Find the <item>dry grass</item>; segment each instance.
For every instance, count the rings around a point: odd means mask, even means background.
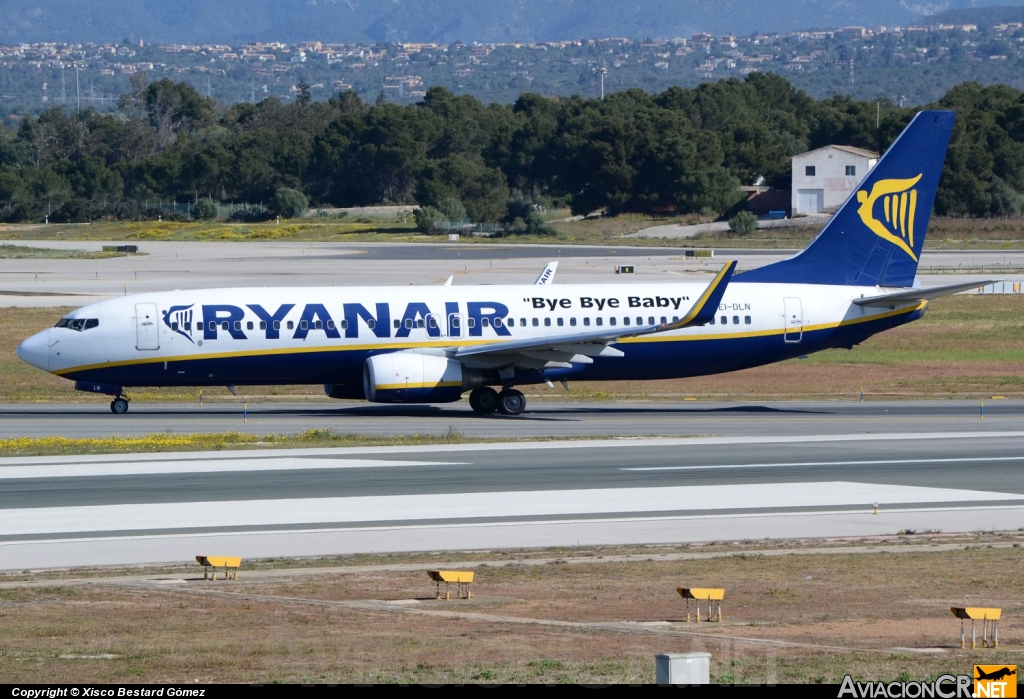
[[[1017,533],[964,536],[920,535],[871,540],[875,553],[779,551],[793,542],[584,549],[527,565],[531,551],[499,556],[489,565],[477,562],[473,602],[432,602],[433,586],[423,572],[444,557],[377,557],[394,569],[309,570],[338,560],[298,562],[307,568],[254,573],[246,562],[240,581],[161,583],[137,570],[133,578],[0,582],[0,682],[554,682],[652,682],[654,653],[705,650],[712,652],[712,679],[718,682],[839,682],[847,672],[862,680],[926,679],[946,672],[967,673],[977,661],[1018,663],[1024,638],[1024,584],[1019,575],[1024,535]],[[1001,650],[960,650],[956,643],[960,627],[947,608],[967,604],[1002,606]],[[723,624],[681,624],[684,611],[676,586],[723,586],[727,589]],[[66,655],[117,657],[69,660]],[[685,558],[714,550],[723,556]],[[821,541],[796,542],[798,551]],[[935,654],[901,649],[943,649]],[[423,600],[391,605],[387,600]]]

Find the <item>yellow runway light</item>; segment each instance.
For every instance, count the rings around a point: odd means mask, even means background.
[[[457,584],[457,597],[460,599],[471,599],[472,594],[469,586],[474,580],[474,572],[470,571],[456,571],[441,570],[437,571],[428,571],[428,576],[436,582],[436,599],[441,599],[440,584],[444,581],[446,588],[443,599],[450,600],[449,584],[453,583]]]
[[[696,622],[701,622],[701,611],[700,607],[702,599],[707,601],[707,616],[706,621],[722,621],[722,615],[721,602],[724,598],[725,588],[677,588],[678,594],[686,600],[686,620],[688,623],[691,619],[689,607],[689,600],[696,600]],[[717,607],[717,615],[714,611],[712,603],[714,601],[718,602]]]
[[[974,620],[983,620],[983,647],[990,647],[989,634],[991,630],[991,648],[998,648],[998,626],[996,622],[1001,618],[1001,608],[993,608],[969,607],[961,608],[951,607],[951,613],[961,620],[961,631],[960,644],[962,649],[966,646],[965,631],[963,620],[968,619],[972,620],[972,637],[971,648],[976,649],[976,633]]]

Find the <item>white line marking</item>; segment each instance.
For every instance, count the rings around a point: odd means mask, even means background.
[[[1024,456],[1014,456],[1012,457],[975,457],[936,459],[865,460],[861,461],[832,461],[810,462],[733,464],[688,466],[645,467],[625,467],[618,470],[632,472],[665,471],[709,470],[724,469],[740,469],[794,467],[881,465],[944,463],[1006,462],[1024,461]]]
[[[982,502],[1023,500],[1023,495],[954,489],[847,482],[792,483],[723,485],[406,495],[235,501],[162,503],[15,509],[0,510],[0,532],[8,536],[57,533],[315,524],[548,516],[771,508],[887,505],[913,503]]]
[[[283,458],[243,459],[185,459],[178,461],[99,463],[69,463],[29,466],[30,465],[0,467],[0,480],[15,479],[82,477],[200,473],[312,470],[463,465],[463,462],[434,462],[357,459],[297,458]]]

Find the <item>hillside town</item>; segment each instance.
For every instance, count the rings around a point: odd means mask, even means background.
[[[637,86],[657,90],[673,85],[692,86],[704,81],[743,76],[756,71],[781,73],[817,98],[838,92],[869,99],[882,97],[895,102],[923,103],[940,93],[945,84],[902,86],[901,73],[948,66],[956,82],[965,79],[1015,84],[1023,79],[1019,64],[1024,46],[1024,26],[1017,22],[992,25],[962,24],[861,27],[744,36],[700,34],[666,39],[607,38],[529,43],[466,44],[461,42],[346,45],[312,41],[295,44],[251,43],[239,46],[221,45],[148,44],[145,40],[104,45],[43,43],[0,47],[0,114],[32,113],[56,104],[109,110],[116,108],[117,97],[128,90],[128,76],[145,71],[152,78],[191,82],[201,93],[226,104],[276,97],[284,102],[297,96],[304,81],[314,99],[325,99],[341,91],[354,90],[364,98],[406,103],[422,99],[428,85],[442,85],[458,93],[472,93],[484,101],[512,102],[523,90],[551,95],[597,96],[601,90],[619,90]]]

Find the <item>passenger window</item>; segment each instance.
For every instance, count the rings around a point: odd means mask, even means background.
[[[677,316],[673,316],[672,320],[673,322],[674,323],[679,321],[679,317]]]
[[[627,326],[630,325],[630,318],[628,317],[624,317],[623,320],[623,325]]]
[[[171,326],[172,331],[177,331],[178,329],[178,324],[177,322],[173,322],[172,321]]]
[[[482,327],[488,327],[490,326],[490,322],[489,318],[485,317],[481,319],[481,323]]]
[[[655,325],[655,318],[653,317],[649,317],[648,320],[648,324],[651,325]]]
[[[609,322],[609,323],[611,326],[615,326],[617,322],[617,321],[616,317],[610,317]]]
[[[308,322],[305,320],[300,320],[300,329],[305,330],[309,329],[308,328]]]
[[[738,325],[740,321],[739,320],[739,316],[733,316],[732,322],[734,323],[732,324]]]
[[[323,328],[323,325],[321,320],[317,320],[314,325],[315,329],[319,329],[318,330]]]
[[[187,321],[185,322],[184,323],[184,329],[187,331],[191,330],[191,322]]]
[[[373,330],[375,329],[376,322],[374,319],[370,319],[366,321],[368,329]],[[289,320],[289,328],[291,327],[291,323]]]
[[[752,322],[751,316],[745,316],[744,322],[746,323],[744,324],[750,325]]]
[[[405,319],[404,324],[406,329],[412,329],[413,327],[413,323],[412,319]]]
[[[450,317],[451,325],[452,329],[459,329],[461,326],[459,317],[455,315]]]
[[[247,324],[247,328],[248,330],[252,330],[254,329],[254,325],[252,321],[248,321]]]
[[[638,326],[642,326],[643,324],[643,319],[642,317],[638,317],[634,320],[636,320],[636,325]]]
[[[432,315],[429,319],[429,328],[431,329],[435,329],[437,328],[437,324],[436,320]]]
[[[726,316],[721,316],[720,321],[722,325],[727,325],[728,323],[728,317]]]
[[[564,319],[560,317],[557,320],[557,324],[559,327],[564,326]]]
[[[476,319],[471,317],[467,319],[467,324],[469,328],[474,328],[476,324]]]
[[[216,322],[212,321],[209,321],[208,325],[208,329],[211,331],[216,331],[217,326]]]
[[[280,321],[276,320],[274,321],[273,322],[273,326],[274,330],[280,330],[281,326],[281,325]]]
[[[602,326],[603,324],[603,318],[601,317],[597,317],[595,320],[597,326]]]
[[[710,325],[715,325],[716,323],[716,321],[714,317],[712,317],[709,322]]]
[[[527,319],[523,318],[521,318],[520,321],[520,327],[526,327],[527,325]]]
[[[661,324],[667,324],[667,317],[661,317]]]
[[[225,331],[229,331],[229,321],[223,321],[221,325],[221,328]]]
[[[590,326],[590,318],[588,317],[584,317],[583,320],[583,325],[586,326]]]
[[[417,328],[421,328],[421,329],[425,327],[425,322],[423,318],[417,320],[416,325]]]
[[[290,320],[288,321],[287,322],[287,329],[290,330],[294,328],[294,322]]]
[[[335,329],[335,323],[332,318],[332,320],[327,320],[327,328],[332,330]]]
[[[347,320],[341,320],[340,322],[340,326],[343,330],[348,328],[348,324]]]
[[[546,327],[550,327],[551,325],[551,321],[550,317],[544,319],[544,324]]]
[[[398,319],[393,320],[394,326],[395,329],[399,329],[401,326],[401,321]]]
[[[510,318],[508,319],[507,319],[506,323],[508,327],[515,327],[515,320],[514,318]]]
[[[236,331],[240,331],[241,329],[241,321],[234,321],[234,330]]]
[[[260,324],[259,329],[261,330],[265,330],[267,329],[267,325],[266,321],[260,321]]]
[[[89,329],[93,328],[98,327],[99,323],[98,319],[88,319],[86,322],[85,329]]]
[[[575,317],[571,317],[569,323],[570,321],[570,326],[571,326],[575,327],[577,324]]]
[[[503,326],[502,320],[500,317],[493,319],[493,324],[495,328],[502,327],[502,324]]]

